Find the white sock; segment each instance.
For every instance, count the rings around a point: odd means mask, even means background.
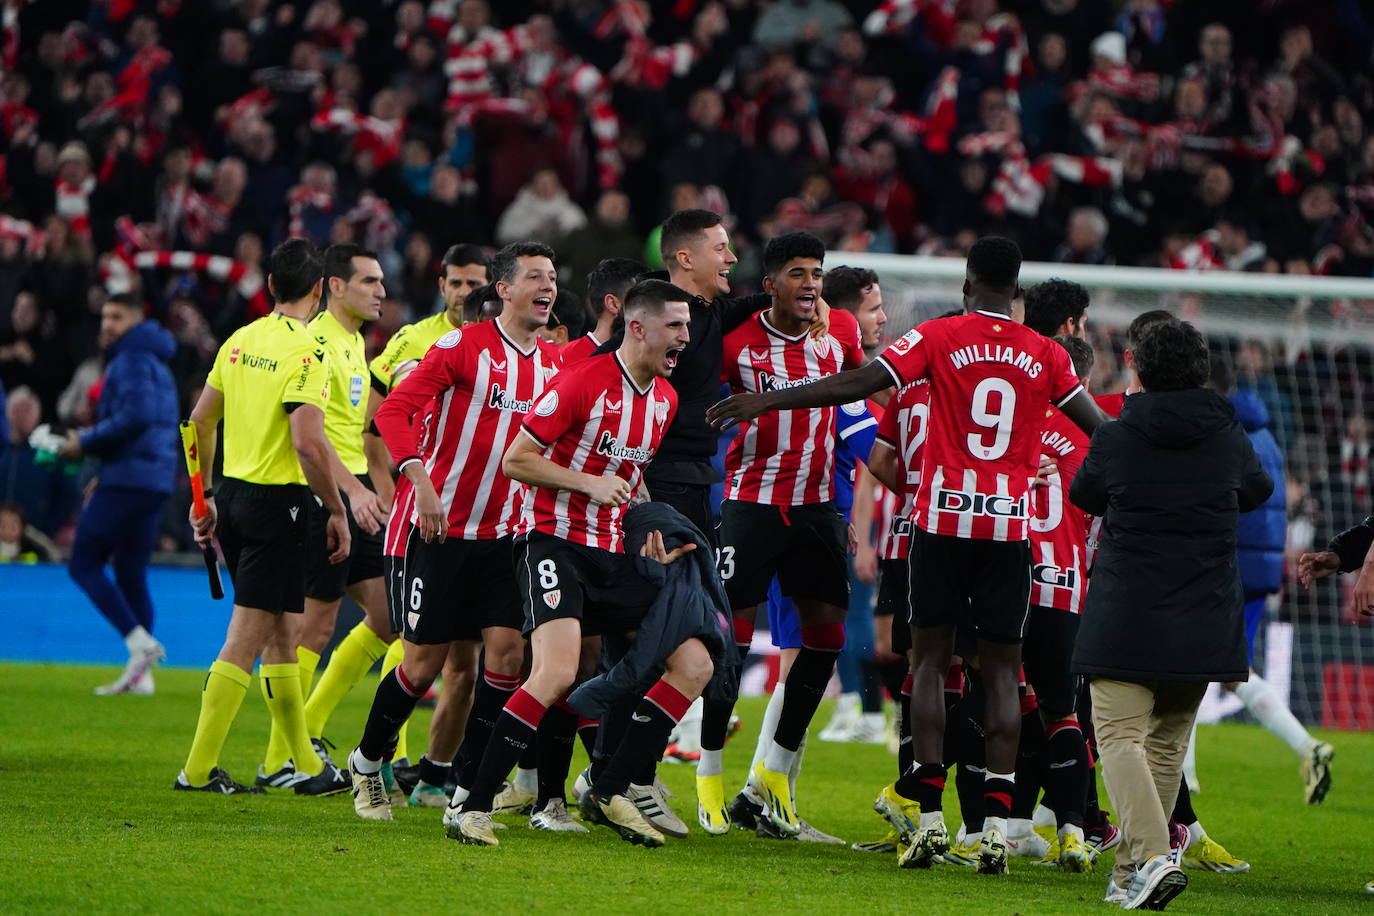
[[[1007,831],[1003,834],[1008,837],[1022,837],[1027,836],[1033,832],[1033,825],[1031,819],[1019,818],[1012,818],[1007,821]]]
[[[517,767],[514,779],[514,783],[517,787],[534,792],[538,793],[538,778],[537,769],[528,769]]]
[[[449,807],[455,809],[461,807],[462,803],[466,801],[470,794],[470,789],[459,786],[454,790]]]
[[[151,649],[159,644],[143,626],[136,625],[129,633],[124,636],[124,641],[131,656],[144,649]]]
[[[363,756],[359,750],[355,749],[350,755],[349,764],[349,768],[363,775],[373,775],[380,771],[382,764],[382,760],[371,760]]]
[[[770,739],[764,758],[764,768],[777,773],[790,773],[792,766],[799,754],[798,750],[789,750],[784,748],[775,741]]]
[[[934,811],[932,812],[922,812],[920,816],[919,826],[922,830],[935,823],[944,824],[943,811]]]
[[[702,749],[700,759],[697,765],[697,777],[702,778],[722,775],[723,770],[723,750],[719,749],[715,750]]]
[[[1080,840],[1084,836],[1082,828],[1079,826],[1071,824],[1067,824],[1060,828],[1058,834],[1061,841],[1066,837],[1072,835],[1077,836]]]
[[[1007,819],[999,817],[984,817],[983,832],[986,833],[993,830],[1000,832],[1005,839],[1009,835]]]
[[[1182,766],[1186,784],[1197,784],[1196,757],[1197,724],[1194,720],[1190,733],[1189,740]]]
[[[1290,746],[1296,754],[1303,755],[1316,743],[1314,739],[1281,700],[1273,687],[1259,676],[1252,673],[1249,680],[1236,688],[1235,693],[1245,705],[1248,711],[1258,719],[1262,725]]]
[[[1200,822],[1195,821],[1187,826],[1189,837],[1187,847],[1191,846],[1205,838],[1207,835]]]
[[[696,753],[700,751],[700,743],[703,702],[699,696],[691,705],[688,711],[675,727],[671,741],[677,745],[679,751]]]
[[[767,749],[774,736],[780,717],[785,689],[785,684],[780,682],[775,687],[767,703],[762,719],[754,753],[750,763],[750,772],[756,765],[764,760]]]
[[[803,735],[789,770],[789,788],[795,807],[796,799],[796,785],[799,774],[801,770],[803,757],[807,744],[809,732],[805,732]]]
[[[1057,823],[1057,817],[1054,811],[1042,804],[1038,804],[1033,813],[1032,826],[1036,827],[1041,826],[1055,826]]]

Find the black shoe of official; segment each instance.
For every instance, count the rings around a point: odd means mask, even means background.
[[[244,785],[237,782],[223,769],[215,766],[210,772],[209,780],[206,784],[198,786],[191,785],[187,779],[184,770],[179,774],[173,786],[173,790],[207,792],[226,795],[243,794],[252,794],[261,795],[266,794],[265,789],[255,786]]]
[[[325,765],[324,769],[318,774],[303,780],[294,785],[295,794],[309,796],[325,796],[343,793],[351,789],[351,779],[347,772],[334,765]]]
[[[316,754],[326,767],[333,766],[338,766],[332,758],[330,751],[338,748],[334,744],[327,739],[322,737],[316,738],[312,737],[310,740]]]

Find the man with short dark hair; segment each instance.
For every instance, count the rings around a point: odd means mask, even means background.
[[[1090,677],[1094,720],[1105,782],[1124,831],[1108,896],[1126,908],[1160,909],[1187,886],[1187,878],[1170,855],[1169,814],[1177,794],[1188,735],[1208,682],[1245,681],[1247,669],[1242,617],[1243,595],[1236,561],[1238,513],[1259,507],[1274,488],[1228,402],[1203,386],[1209,375],[1208,347],[1201,334],[1190,324],[1172,319],[1145,327],[1133,346],[1139,393],[1127,398],[1119,420],[1100,427],[1069,491],[1074,505],[1105,520],[1073,658],[1074,671]]]
[[[871,269],[842,266],[826,270],[822,295],[825,302],[833,308],[841,308],[854,315],[859,325],[862,344],[866,351],[876,350],[880,343],[881,328],[887,321],[878,274]]]
[[[1024,325],[1048,338],[1064,335],[1081,338],[1086,335],[1086,312],[1089,305],[1088,291],[1079,284],[1056,278],[1052,278],[1025,290],[1025,310]]]
[[[587,285],[587,303],[596,324],[590,332],[572,341],[562,349],[561,356],[566,367],[589,356],[611,338],[617,320],[620,316],[626,292],[647,269],[641,262],[626,258],[608,258],[599,262],[589,275]]]
[[[221,748],[251,682],[252,667],[259,658],[262,693],[271,714],[283,731],[297,769],[309,778],[293,783],[297,795],[329,795],[347,790],[347,777],[317,756],[306,727],[296,644],[296,624],[285,615],[302,613],[306,588],[307,501],[311,491],[328,512],[325,528],[330,562],[340,563],[350,555],[350,531],[333,469],[338,460],[324,431],[324,411],[329,395],[327,356],[306,327],[318,305],[322,284],[322,258],[312,242],[293,238],[275,248],[269,262],[268,287],[277,304],[274,311],[235,332],[221,347],[190,420],[196,424],[202,468],[212,469],[218,448],[220,419],[224,421],[223,478],[217,498],[213,487],[206,487],[207,514],[190,518],[198,544],[205,546],[217,537],[234,585],[234,605],[225,641],[205,680],[195,738],[174,789],[228,794],[263,793],[262,787],[239,785],[218,763]]]
[[[99,342],[108,355],[95,426],[79,433],[71,431],[59,454],[70,460],[86,455],[100,458],[97,483],[79,518],[68,569],[71,576],[124,639],[130,657],[123,672],[113,683],[95,689],[99,696],[129,692],[150,696],[154,689],[150,667],[165,655],[162,645],[152,636],[153,608],[146,573],[163,507],[176,476],[179,436],[176,386],[166,363],[176,350],[173,336],[154,321],[146,320],[142,301],[128,296],[111,296],[102,307]],[[104,573],[107,563],[113,566],[114,582]]]

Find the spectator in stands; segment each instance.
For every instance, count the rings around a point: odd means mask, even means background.
[[[100,341],[109,361],[102,385],[96,425],[81,432],[70,431],[58,456],[73,461],[88,455],[100,460],[96,484],[78,522],[69,565],[70,576],[123,637],[130,657],[120,678],[95,690],[100,695],[153,692],[149,667],[165,655],[162,646],[152,637],[153,609],[146,574],[164,504],[176,478],[180,447],[178,428],[179,406],[173,379],[167,365],[176,347],[172,335],[152,320],[144,320],[144,303],[132,297],[114,296],[102,306]],[[114,582],[105,573],[107,563],[113,567]]]
[[[1106,247],[1108,232],[1108,222],[1101,210],[1095,207],[1077,207],[1070,213],[1065,241],[1055,252],[1053,260],[1063,263],[1103,265],[1115,262]]]
[[[56,557],[53,545],[38,533],[27,528],[22,507],[16,503],[8,502],[0,505],[0,564],[33,564],[41,562],[52,562]]]
[[[8,392],[6,407],[9,435],[7,446],[0,456],[0,501],[19,503],[28,522],[49,537],[55,537],[69,521],[80,495],[74,473],[61,462],[46,459],[40,464],[38,451],[29,444],[29,438],[41,423],[42,406],[34,392],[25,386]]]
[[[596,265],[606,257],[637,258],[642,249],[643,239],[629,224],[630,208],[629,198],[620,190],[607,190],[600,195],[591,222],[570,232],[553,244],[558,256],[560,285],[581,288]]]
[[[541,241],[551,245],[570,232],[586,224],[586,216],[580,207],[571,200],[554,170],[550,168],[541,168],[534,173],[527,185],[520,190],[515,199],[501,216],[496,229],[496,240],[502,244],[528,239]]]

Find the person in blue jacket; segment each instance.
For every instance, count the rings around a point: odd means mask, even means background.
[[[1214,357],[1212,365],[1212,386],[1218,393],[1228,397],[1265,470],[1275,482],[1274,492],[1262,506],[1238,517],[1237,557],[1244,596],[1244,624],[1249,653],[1250,674],[1247,682],[1225,684],[1263,726],[1287,743],[1300,758],[1306,801],[1310,804],[1320,803],[1330,789],[1333,746],[1312,736],[1289,709],[1284,696],[1254,671],[1254,643],[1264,618],[1268,598],[1282,588],[1287,511],[1283,453],[1270,428],[1270,413],[1255,390],[1235,388],[1233,373],[1227,361]]]
[[[107,365],[101,390],[96,425],[81,432],[71,431],[58,455],[72,460],[86,455],[100,461],[96,485],[79,518],[69,565],[69,575],[124,638],[130,657],[123,674],[111,684],[96,688],[96,694],[153,693],[151,667],[166,654],[161,644],[152,636],[153,610],[147,583],[147,569],[164,503],[174,484],[180,453],[177,390],[167,363],[175,351],[174,337],[156,322],[144,319],[144,307],[137,299],[116,295],[101,308],[100,343],[107,353]],[[107,564],[113,566],[113,582],[104,570]]]

